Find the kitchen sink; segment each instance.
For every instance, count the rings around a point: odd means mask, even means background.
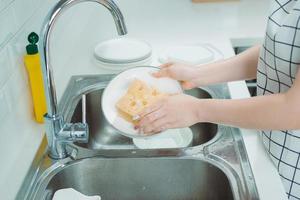
[[[91,158],[71,163],[66,167],[56,173],[44,189],[39,193],[47,196],[38,198],[43,199],[51,199],[55,191],[64,188],[73,188],[86,195],[99,195],[105,200],[119,199],[126,200],[136,200],[183,199],[188,199],[195,200],[199,199],[212,200],[233,200],[233,195],[228,178],[220,169],[209,163],[200,160],[186,159],[155,158],[145,159],[140,158],[120,159],[107,159]]]
[[[46,148],[47,144],[45,139],[38,152],[26,177],[16,199],[35,200],[48,200],[52,199],[54,192],[64,188],[73,188],[86,195],[99,195],[104,199],[157,199],[168,200],[185,199],[189,200],[208,199],[218,199],[253,200],[259,199],[255,182],[240,131],[231,127],[207,123],[200,123],[191,127],[193,134],[193,141],[191,145],[185,148],[163,149],[137,149],[130,138],[123,136],[106,121],[101,108],[101,96],[106,86],[115,75],[82,75],[72,77],[61,99],[58,109],[67,122],[86,122],[89,126],[89,140],[87,144],[71,143],[65,144],[70,156],[63,159],[55,160],[49,156]],[[216,85],[203,88],[198,88],[186,92],[198,98],[230,98],[228,90],[226,85]]]
[[[79,101],[72,115],[71,120],[72,123],[79,122],[86,121],[89,126],[89,139],[88,143],[83,144],[77,143],[79,146],[92,149],[132,149],[136,148],[132,141],[132,139],[124,136],[116,129],[110,125],[110,123],[106,120],[101,107],[101,99],[104,88],[102,88],[85,94],[83,98]],[[206,123],[198,123],[191,127],[193,134],[193,138],[191,146],[196,146],[207,142],[213,138],[216,134],[218,129],[216,124]],[[204,90],[199,88],[197,88],[186,92],[186,93],[199,98],[212,98],[210,94]]]

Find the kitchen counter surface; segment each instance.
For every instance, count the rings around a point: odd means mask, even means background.
[[[153,66],[158,64],[157,57],[163,49],[171,45],[201,43],[211,43],[223,52],[225,59],[234,56],[232,45],[237,46],[249,46],[259,42],[263,38],[268,7],[269,0],[241,0],[237,2],[193,4],[187,0],[166,0],[160,1],[138,0],[116,0],[117,3],[124,14],[128,28],[129,36],[145,40],[153,46]],[[95,63],[93,59],[93,48],[99,42],[115,36],[116,32],[110,14],[98,12],[93,6],[87,6],[85,11],[91,21],[78,31],[83,35],[89,35],[89,39],[85,38],[85,42],[78,42],[71,45],[68,51],[60,48],[62,41],[68,37],[66,29],[64,34],[54,37],[53,48],[58,50],[53,51],[53,57],[56,57],[53,63],[55,76],[58,88],[58,95],[60,97],[69,79],[65,77],[80,74],[110,73],[109,71],[100,69]],[[287,199],[278,174],[275,167],[264,150],[260,139],[260,135],[257,131],[241,129],[242,133],[260,197],[263,200]],[[232,98],[246,98],[250,96],[244,81],[233,82],[228,84]],[[81,19],[75,15],[73,20],[77,22],[76,28]],[[106,26],[98,26],[103,22]],[[93,20],[96,18],[100,20]],[[60,28],[58,25],[58,32]],[[63,57],[60,55],[67,55]]]

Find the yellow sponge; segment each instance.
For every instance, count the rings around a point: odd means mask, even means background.
[[[141,112],[147,107],[151,105],[161,98],[166,96],[166,94],[162,93],[157,89],[156,88],[147,86],[147,84],[141,80],[135,79],[130,85],[126,94],[122,97],[120,99],[117,103],[116,106],[121,117],[130,122],[135,124],[138,121],[134,120],[135,115],[136,116]]]

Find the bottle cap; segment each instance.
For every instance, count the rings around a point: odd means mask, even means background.
[[[38,52],[38,47],[36,43],[39,41],[39,37],[35,32],[31,32],[28,36],[28,40],[30,44],[26,46],[26,48],[27,54],[31,55],[39,53]]]

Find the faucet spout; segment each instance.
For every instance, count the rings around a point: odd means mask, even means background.
[[[127,34],[127,31],[123,16],[121,12],[118,7],[113,0],[60,0],[50,12],[45,19],[44,26],[40,35],[41,37],[41,41],[39,45],[41,52],[41,63],[43,70],[43,76],[44,80],[47,104],[47,114],[45,115],[46,131],[50,156],[53,158],[60,159],[69,155],[65,147],[65,142],[86,141],[88,137],[88,129],[87,124],[78,124],[74,125],[65,123],[61,115],[58,111],[56,89],[54,81],[53,72],[50,60],[51,60],[49,47],[50,39],[51,34],[57,20],[67,9],[79,3],[84,2],[94,2],[99,4],[103,6],[109,10],[114,20],[118,34],[123,35]]]

